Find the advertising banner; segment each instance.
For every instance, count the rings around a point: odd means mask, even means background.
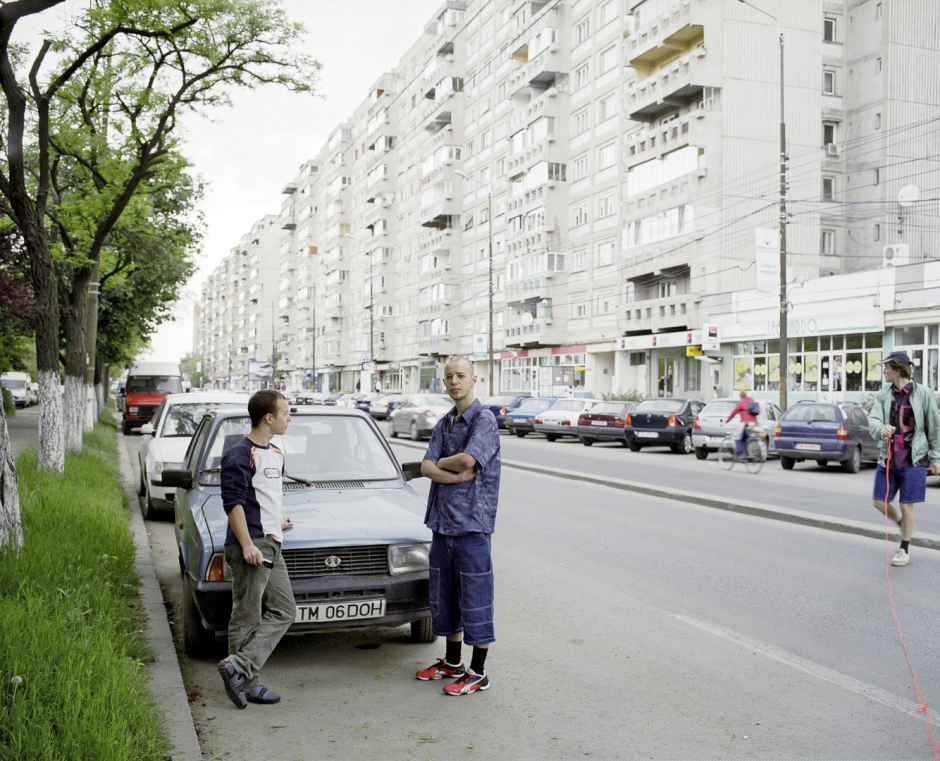
[[[779,293],[780,285],[780,262],[779,231],[775,230],[755,228],[756,250],[757,285],[756,290],[760,293]]]

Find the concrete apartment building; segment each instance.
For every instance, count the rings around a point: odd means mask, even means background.
[[[275,304],[279,365],[289,387],[309,386],[313,366],[318,388],[402,391],[437,390],[444,358],[457,352],[474,358],[481,394],[489,389],[487,350],[491,263],[496,392],[555,393],[567,385],[592,395],[635,389],[646,395],[709,397],[751,384],[749,390],[773,393],[774,326],[763,318],[779,304],[775,293],[756,293],[755,228],[776,229],[779,219],[780,51],[775,23],[757,9],[776,14],[785,43],[788,274],[794,291],[823,277],[832,282],[806,292],[878,291],[881,282],[852,280],[853,274],[883,266],[888,245],[899,264],[932,260],[935,252],[938,96],[934,93],[940,11],[930,0],[741,2],[733,0],[547,0],[471,2],[448,0],[392,72],[382,73],[358,108],[286,187],[281,216],[263,228],[277,257],[276,300],[246,300],[244,315],[213,302],[228,285],[245,240],[209,280],[197,352],[221,359],[233,344],[239,358],[264,354],[264,310]],[[833,366],[849,348],[873,352],[892,304],[883,304],[876,316],[855,308],[839,310],[846,320],[820,318]],[[792,355],[806,358],[822,344],[791,331]],[[789,381],[798,393],[823,391],[796,372]],[[706,325],[721,326],[717,338],[703,340]],[[769,373],[734,372],[748,362]]]

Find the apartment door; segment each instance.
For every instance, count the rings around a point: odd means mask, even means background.
[[[676,359],[671,357],[660,357],[658,360],[658,383],[657,396],[662,397],[672,397],[674,390],[674,383],[676,368]]]

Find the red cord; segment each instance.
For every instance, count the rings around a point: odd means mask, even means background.
[[[926,731],[932,746],[934,759],[940,759],[940,750],[932,732],[931,723],[931,715],[928,705],[923,699],[919,689],[915,672],[909,657],[907,646],[904,639],[901,624],[897,614],[895,603],[893,599],[892,586],[889,572],[890,566],[890,542],[888,534],[888,511],[890,486],[891,443],[889,439],[885,469],[886,473],[885,516],[886,566],[885,575],[888,582],[889,595],[894,619],[897,626],[900,641],[904,651],[906,661],[912,675],[913,684],[919,705],[918,712],[926,713]]]

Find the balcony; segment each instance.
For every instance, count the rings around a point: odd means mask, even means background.
[[[442,356],[452,354],[452,349],[453,339],[448,335],[435,336],[419,337],[417,340],[417,354],[420,356]]]
[[[630,317],[622,322],[623,332],[650,331],[657,332],[667,330],[686,328],[697,323],[697,304],[703,295],[695,293],[632,302],[626,305],[625,313]]]
[[[639,79],[629,85],[627,99],[627,108],[630,120],[648,123],[667,111],[698,101],[705,101],[705,89],[715,84],[705,74],[702,59],[707,55],[703,46],[671,62],[644,80]]]
[[[458,224],[461,209],[459,203],[442,195],[427,205],[420,208],[418,218],[421,226],[440,230],[451,229]]]
[[[533,348],[564,345],[565,340],[565,330],[555,325],[556,319],[549,317],[541,317],[533,318],[529,324],[522,324],[529,321],[524,319],[525,312],[523,316],[514,316],[509,325],[504,331],[506,349],[527,348]]]
[[[688,38],[703,35],[703,12],[693,5],[692,0],[659,0],[659,2],[648,2],[643,5],[654,10],[644,12],[642,5],[635,17],[638,27],[627,37],[627,54],[633,67],[633,60],[643,65],[653,65],[679,50],[685,49]]]
[[[654,159],[662,158],[663,155],[690,145],[702,145],[706,142],[703,126],[709,112],[704,108],[698,108],[665,125],[647,127],[629,135],[627,139],[627,154],[623,160],[627,169],[631,169],[638,165]]]

